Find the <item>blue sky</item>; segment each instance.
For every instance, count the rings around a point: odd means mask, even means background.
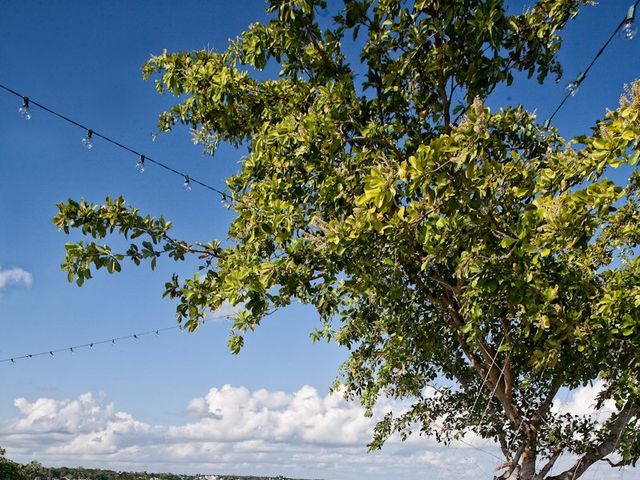
[[[387,454],[365,457],[366,424],[356,419],[352,406],[335,406],[326,394],[345,352],[326,344],[311,344],[307,334],[316,324],[315,312],[299,305],[273,315],[248,340],[244,352],[234,358],[226,347],[227,323],[211,322],[195,334],[173,332],[79,352],[21,361],[14,365],[0,364],[0,442],[18,460],[36,458],[52,464],[137,466],[125,452],[142,452],[153,436],[174,439],[162,444],[172,456],[144,454],[144,469],[277,474],[356,479],[360,465],[373,464],[381,479],[406,460],[405,478],[422,478],[426,467],[436,478],[447,471],[439,461],[444,452],[420,441],[402,449],[392,444]],[[122,195],[141,210],[173,220],[175,236],[193,241],[224,237],[231,216],[215,195],[197,186],[185,193],[180,179],[149,164],[143,176],[135,171],[136,158],[97,139],[88,153],[79,142],[84,133],[33,107],[29,123],[18,118],[19,99],[0,91],[0,271],[14,271],[13,280],[0,285],[0,359],[174,325],[174,304],[159,297],[171,273],[192,274],[194,264],[161,262],[157,271],[127,266],[120,275],[99,274],[82,288],[69,284],[59,267],[68,238],[57,232],[52,223],[56,203],[71,198],[100,202],[108,195]],[[97,130],[215,186],[223,186],[224,178],[236,169],[242,152],[222,146],[215,158],[205,157],[182,128],[151,141],[157,116],[175,100],[155,93],[152,82],[142,82],[140,66],[153,53],[209,47],[221,50],[250,23],[264,19],[264,3],[257,0],[225,1],[53,2],[0,0],[0,82]],[[300,413],[302,400],[322,403],[321,411],[341,425],[353,425],[354,440],[334,449],[330,432],[311,438],[289,431],[291,454],[282,458],[272,452],[283,438],[264,434],[259,454],[233,436],[212,439],[213,457],[234,459],[227,464],[205,459],[205,451],[190,451],[183,427],[196,424],[203,406],[248,397],[260,409]],[[544,86],[519,78],[511,88],[499,88],[491,98],[492,106],[520,102],[544,119],[562,98],[566,81],[578,74],[627,11],[627,1],[611,0],[584,10],[567,29],[560,57],[566,73],[560,85],[548,81]],[[615,39],[582,86],[557,117],[556,125],[566,137],[587,131],[608,107],[616,106],[624,84],[636,79],[640,70],[639,37],[633,43]],[[126,447],[116,442],[91,452],[69,448],[50,449],[54,435],[62,435],[64,445],[83,444],[78,435],[92,433],[89,411],[107,425],[126,423]],[[69,420],[43,429],[25,427],[37,414],[36,404],[51,416]],[[489,469],[493,460],[478,457],[478,451],[458,450],[461,473],[474,461]],[[22,427],[31,432],[28,441],[8,434]],[[305,447],[320,448],[327,459],[322,463]],[[635,471],[627,471],[624,478],[640,478]],[[331,416],[335,407],[347,416]],[[328,466],[343,461],[344,470]],[[423,450],[433,454],[415,459]],[[218,445],[236,445],[228,451]],[[251,459],[240,461],[242,451]],[[512,1],[514,10],[524,6]],[[347,432],[333,434],[351,438]]]

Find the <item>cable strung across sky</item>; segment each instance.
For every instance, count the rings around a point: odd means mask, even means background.
[[[185,189],[190,191],[192,183],[199,185],[220,195],[225,202],[229,195],[221,190],[195,178],[164,163],[154,159],[124,144],[94,130],[73,119],[58,112],[5,85],[0,84],[1,89],[22,99],[22,103],[18,111],[22,119],[29,120],[32,116],[30,108],[33,105],[55,116],[64,121],[85,131],[85,135],[81,140],[86,149],[92,149],[94,136],[100,138],[130,153],[136,155],[137,159],[136,167],[140,174],[144,172],[146,162],[154,164],[182,178]],[[569,98],[576,95],[580,86],[597,60],[604,52],[615,36],[619,31],[624,39],[631,40],[636,36],[638,28],[635,19],[635,12],[640,0],[636,0],[628,9],[627,14],[616,27],[610,36],[597,52],[586,68],[573,80],[566,86],[567,92],[550,116],[544,123],[544,128],[549,128],[551,122],[563,107]]]
[[[37,353],[17,355],[10,357],[0,359],[0,363],[11,364],[15,365],[18,360],[32,359],[36,357],[47,356],[54,357],[56,353],[61,353],[65,352],[74,353],[79,350],[84,349],[93,349],[93,347],[104,344],[115,344],[120,341],[127,340],[137,340],[145,336],[159,336],[161,332],[176,330],[183,330],[182,325],[175,325],[175,326],[156,329],[148,331],[134,333],[128,335],[93,341],[81,344],[60,348],[44,350]],[[204,324],[211,320],[230,318],[230,314],[224,315],[214,316],[199,322]]]
[[[562,108],[568,99],[576,95],[580,86],[585,79],[587,75],[598,59],[604,52],[615,36],[620,32],[622,38],[629,41],[633,40],[637,34],[638,28],[635,19],[635,13],[636,9],[640,3],[640,0],[636,0],[634,4],[630,5],[626,15],[620,23],[616,27],[610,36],[597,52],[587,67],[583,71],[578,74],[576,78],[567,84],[566,89],[566,94],[545,123],[545,127],[548,128],[551,122]]]
[[[189,191],[193,182],[194,183],[220,195],[223,200],[227,200],[228,194],[221,190],[195,178],[164,163],[154,159],[124,144],[90,128],[80,122],[60,113],[55,110],[20,93],[14,89],[0,83],[0,89],[21,99],[22,103],[18,110],[19,115],[26,120],[32,119],[31,107],[35,106],[48,113],[86,132],[81,141],[87,150],[93,148],[94,138],[99,138],[121,149],[133,154],[137,157],[136,169],[140,172],[144,172],[146,162],[156,165],[182,178],[184,187]],[[628,9],[626,15],[617,25],[612,33],[598,50],[586,68],[572,81],[567,86],[567,93],[544,124],[547,129],[550,123],[566,103],[569,98],[576,95],[580,86],[598,59],[605,51],[616,35],[620,33],[623,39],[632,40],[636,35],[638,30],[635,13],[640,1],[636,0]],[[0,363],[14,363],[18,360],[48,355],[52,356],[57,353],[84,348],[91,348],[96,345],[127,339],[136,339],[142,336],[156,334],[166,330],[181,329],[180,325],[162,329],[145,332],[58,349],[54,349],[32,354],[23,355],[0,359]]]
[[[64,121],[85,131],[85,135],[82,139],[82,144],[88,149],[93,149],[93,138],[98,137],[118,147],[135,155],[138,159],[136,166],[140,173],[144,173],[145,162],[153,163],[169,172],[180,176],[183,180],[183,184],[186,190],[190,190],[192,182],[221,195],[223,200],[227,199],[228,195],[223,191],[174,168],[166,164],[141,153],[135,149],[119,142],[86,126],[81,123],[50,108],[28,97],[5,85],[0,84],[0,88],[11,94],[16,96],[22,99],[22,105],[17,111],[24,120],[30,120],[32,115],[31,110],[32,105],[37,107],[55,116]]]

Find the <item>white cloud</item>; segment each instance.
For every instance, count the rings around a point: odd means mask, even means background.
[[[586,415],[591,416],[599,421],[604,420],[616,411],[615,402],[612,400],[605,401],[601,409],[596,410],[597,397],[604,388],[606,383],[599,379],[591,384],[579,388],[571,392],[571,396],[564,401],[555,401],[552,411],[562,414],[567,413],[574,415]]]
[[[175,438],[221,440],[228,439],[239,441],[254,439],[274,440],[280,442],[294,442],[301,441],[306,444],[331,445],[365,445],[369,439],[374,420],[364,417],[362,410],[357,404],[343,400],[338,394],[321,397],[313,387],[305,386],[293,394],[260,390],[251,392],[244,388],[226,385],[221,388],[212,388],[205,397],[193,399],[188,408],[189,412],[198,416],[197,422],[183,426],[169,428],[169,435]]]
[[[188,424],[161,426],[142,422],[87,393],[75,399],[59,400],[43,398],[31,402],[22,398],[14,401],[17,417],[0,421],[0,445],[6,446],[11,457],[23,461],[36,458],[48,465],[78,465],[156,471],[257,474],[342,480],[402,478],[407,480],[428,478],[471,478],[484,471],[488,479],[496,461],[464,446],[447,448],[436,446],[432,440],[416,437],[403,443],[393,438],[381,452],[366,454],[366,448],[375,420],[364,417],[362,408],[355,403],[345,401],[339,394],[321,395],[313,387],[305,386],[292,393],[262,390],[251,391],[245,388],[226,385],[219,388],[211,388],[204,396],[193,399],[186,408],[192,419]],[[373,416],[378,417],[391,408],[403,408],[398,402],[383,401]]]
[[[190,401],[185,409],[192,419],[185,424],[155,425],[142,421],[87,392],[75,399],[61,400],[42,398],[31,401],[21,398],[14,401],[16,418],[0,420],[0,445],[7,448],[9,456],[20,461],[39,460],[47,465],[92,466],[121,470],[169,471],[182,473],[285,475],[300,478],[322,478],[334,480],[379,480],[393,478],[405,480],[457,478],[461,479],[490,478],[499,462],[485,452],[499,455],[499,450],[486,441],[470,435],[466,440],[472,443],[443,447],[436,445],[433,440],[414,436],[405,442],[392,438],[381,452],[366,454],[366,448],[376,419],[389,410],[400,411],[405,406],[400,402],[383,399],[371,418],[364,417],[362,408],[356,403],[345,401],[340,394],[322,395],[313,387],[304,386],[294,393],[243,388],[226,385],[209,389],[207,393]],[[574,391],[570,399],[553,408],[587,415],[602,385],[598,383]],[[608,470],[599,472],[599,478],[613,478]]]
[[[20,268],[12,268],[8,269],[0,270],[0,289],[13,285],[17,285],[29,287],[32,284],[33,280],[32,274]]]

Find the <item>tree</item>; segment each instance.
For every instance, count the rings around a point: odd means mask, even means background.
[[[34,460],[22,466],[22,473],[24,477],[28,480],[32,480],[39,477],[44,476],[46,471],[42,464]]]
[[[23,475],[22,466],[4,457],[6,451],[0,447],[0,480],[24,480],[27,478]]]
[[[234,320],[229,345],[234,353],[241,349],[244,335],[257,327],[267,314],[296,300],[315,306],[322,321],[313,338],[333,340],[351,352],[337,379],[349,399],[358,398],[369,410],[381,395],[412,400],[409,411],[390,413],[377,425],[370,448],[380,448],[389,435],[427,434],[445,443],[471,432],[499,444],[506,460],[496,478],[569,480],[579,478],[597,461],[630,466],[640,457],[640,345],[639,174],[636,168],[640,135],[640,83],[633,84],[619,105],[587,134],[567,142],[518,105],[491,112],[483,102],[498,84],[510,84],[517,71],[541,81],[562,71],[556,59],[561,29],[587,0],[541,0],[525,13],[510,15],[501,0],[345,0],[341,11],[321,29],[317,15],[327,10],[323,0],[269,0],[270,22],[253,24],[223,52],[201,51],[153,56],[143,68],[144,78],[156,78],[156,90],[180,97],[180,103],[160,116],[159,127],[166,132],[178,123],[192,127],[194,139],[213,153],[220,142],[249,148],[238,173],[227,180],[226,199],[236,214],[227,240],[189,244],[170,236],[170,222],[141,214],[119,197],[100,205],[72,200],[61,204],[54,223],[62,230],[80,229],[90,240],[67,244],[63,269],[80,285],[100,267],[119,272],[125,258],[137,264],[166,255],[178,261],[195,254],[202,262],[199,271],[190,279],[171,278],[164,294],[177,300],[177,319],[194,331],[206,314],[226,301],[243,308]],[[599,377],[605,382],[597,407],[612,399],[617,408],[599,425],[591,417],[557,413],[551,407],[560,389],[579,387]],[[118,253],[100,242],[112,233],[130,239],[130,248]],[[254,73],[269,66],[281,68],[276,79],[258,81]],[[561,455],[574,455],[575,464],[553,475],[552,469]],[[444,378],[451,386],[427,395],[427,385]],[[607,173],[620,166],[626,181],[614,183]],[[359,59],[347,56],[357,47]],[[489,405],[486,415],[476,405]]]

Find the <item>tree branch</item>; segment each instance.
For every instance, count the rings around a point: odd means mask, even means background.
[[[563,452],[563,448],[557,445],[553,450],[552,454],[548,461],[536,476],[534,480],[543,480],[546,475],[547,475]]]
[[[383,138],[377,137],[355,136],[350,137],[344,137],[344,141],[347,143],[352,144],[377,145],[386,147],[390,149],[396,157],[397,159],[402,160],[404,157],[402,153],[394,144]]]
[[[507,470],[500,475],[494,478],[501,479],[508,479],[515,471],[520,469],[519,461],[521,457],[524,450],[524,446],[521,446],[517,451],[515,456],[512,458],[507,448],[505,456],[508,460],[499,468],[507,468]],[[503,448],[503,452],[505,451]]]
[[[337,71],[336,67],[324,48],[320,45],[318,41],[312,28],[313,24],[313,17],[310,17],[310,23],[305,23],[305,29],[307,33],[309,41],[311,42],[314,48],[321,58],[325,67],[329,72],[334,73]]]
[[[559,376],[555,376],[553,380],[548,394],[544,401],[536,411],[532,417],[531,422],[532,426],[538,427],[547,413],[551,407],[554,399],[558,391],[562,384],[562,382]]]
[[[613,452],[618,446],[624,430],[632,417],[636,416],[640,413],[640,409],[637,404],[638,399],[632,398],[627,401],[623,409],[617,415],[607,436],[592,450],[583,455],[571,468],[555,476],[547,477],[547,480],[576,480],[594,463],[601,460]]]

